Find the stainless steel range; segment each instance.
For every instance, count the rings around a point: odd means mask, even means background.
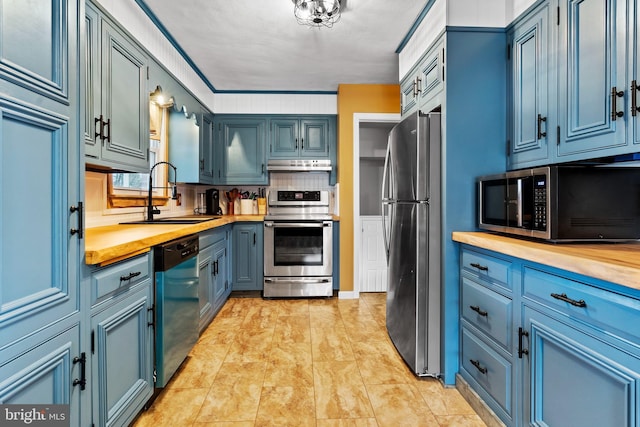
[[[331,297],[333,293],[333,284],[332,280],[333,268],[332,262],[333,224],[330,212],[329,191],[271,190],[267,200],[268,210],[264,222],[264,297]]]

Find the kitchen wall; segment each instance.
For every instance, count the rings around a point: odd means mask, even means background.
[[[354,232],[353,213],[353,201],[355,196],[353,190],[353,166],[354,162],[353,153],[354,113],[400,113],[400,90],[398,85],[340,84],[338,90],[337,102],[338,112],[338,180],[340,187],[338,200],[340,212],[340,289],[341,297],[349,297],[354,290],[353,277]]]

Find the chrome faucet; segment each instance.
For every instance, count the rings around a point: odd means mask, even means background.
[[[172,199],[175,200],[177,199],[177,170],[175,166],[170,163],[165,161],[160,161],[162,162],[158,162],[151,167],[149,174],[148,203],[147,208],[147,221],[153,221],[153,214],[160,214],[160,210],[155,208],[153,205],[153,188],[172,188]],[[153,171],[155,167],[164,163],[174,169],[174,181],[172,186],[168,187],[153,187],[152,181]]]

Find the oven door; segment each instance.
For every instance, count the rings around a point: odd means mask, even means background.
[[[269,277],[293,277],[316,276],[332,276],[332,221],[316,220],[273,220],[264,222],[264,276]]]

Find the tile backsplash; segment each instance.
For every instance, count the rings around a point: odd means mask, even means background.
[[[258,193],[260,188],[273,189],[318,190],[326,190],[330,191],[331,210],[337,214],[337,194],[338,186],[330,186],[329,181],[329,174],[324,172],[284,173],[272,173],[270,175],[270,186],[212,186],[188,184],[178,184],[178,191],[180,198],[180,205],[174,200],[170,200],[167,206],[160,207],[161,212],[160,216],[171,216],[190,215],[198,212],[198,207],[201,193],[210,188],[219,188],[221,195],[221,205],[226,213],[226,199],[223,194],[233,188],[245,191]],[[144,219],[146,212],[144,207],[108,209],[107,204],[107,182],[108,174],[93,172],[85,172],[85,219],[87,228],[117,224],[121,222]]]

